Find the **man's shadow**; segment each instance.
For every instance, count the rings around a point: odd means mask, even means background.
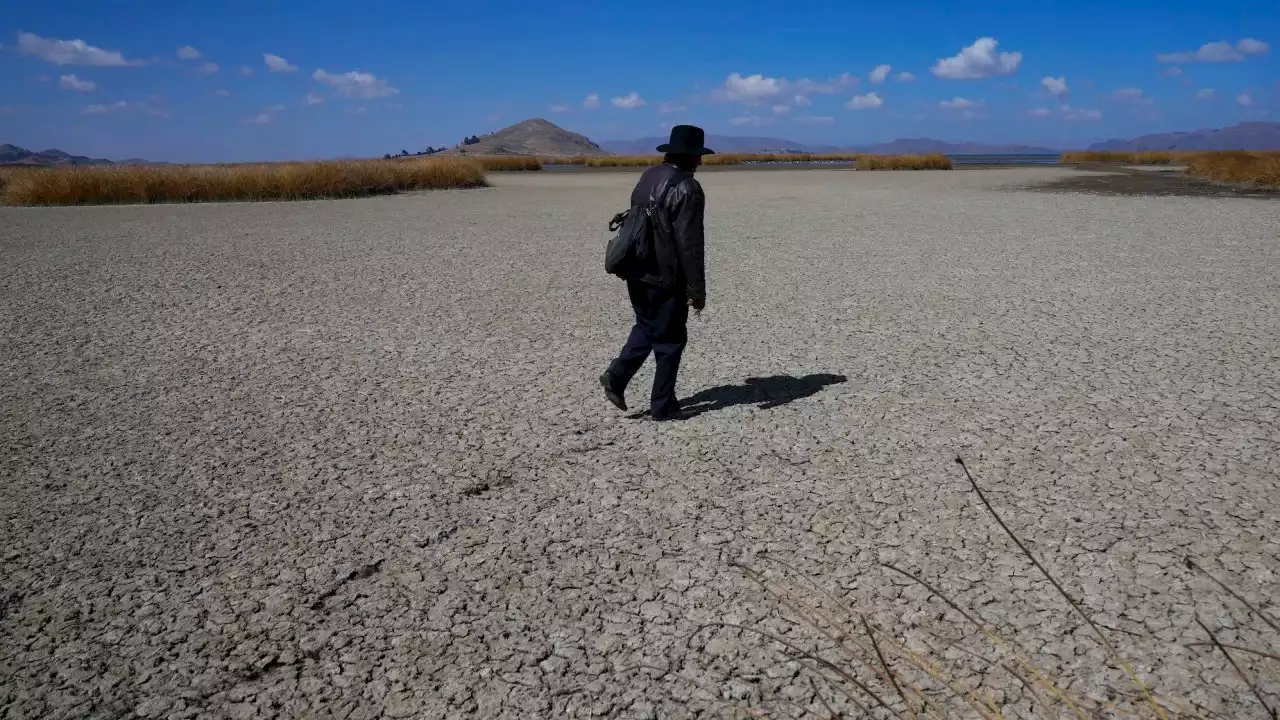
[[[817,393],[827,386],[847,382],[847,376],[823,373],[797,377],[782,375],[760,378],[748,378],[743,385],[724,385],[703,390],[681,401],[682,410],[692,416],[715,411],[738,405],[758,404],[759,409],[771,409]]]

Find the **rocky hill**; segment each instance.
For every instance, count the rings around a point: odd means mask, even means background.
[[[1247,122],[1219,129],[1202,129],[1186,132],[1151,134],[1132,139],[1112,139],[1090,145],[1088,149],[1106,151],[1185,150],[1280,150],[1280,122]]]
[[[456,146],[445,153],[461,153],[477,155],[504,155],[554,157],[581,156],[601,156],[610,154],[586,137],[566,130],[544,119],[535,117],[487,135],[476,136],[477,142]]]
[[[74,156],[60,150],[52,149],[35,152],[10,144],[0,145],[0,165],[45,166],[49,167],[75,165],[107,165],[112,164],[110,160],[92,158],[84,156]]]

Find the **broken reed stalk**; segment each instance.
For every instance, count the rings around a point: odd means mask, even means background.
[[[918,717],[913,704],[908,700],[880,649],[879,644],[876,639],[873,631],[865,616],[860,616],[861,623],[873,647],[875,654],[889,679],[893,687],[911,713],[913,718]]]
[[[829,714],[828,718],[831,719],[838,717],[838,712],[837,714],[820,691],[817,684],[816,680],[813,676],[809,676],[809,680],[815,696],[823,705]],[[860,703],[856,703],[856,707],[865,715],[869,714],[869,710],[865,706]]]
[[[1185,644],[1186,647],[1223,647],[1245,653],[1277,661],[1280,661],[1280,654],[1276,654],[1243,646],[1228,643],[1214,642],[1194,642]]]
[[[956,461],[962,468],[971,486],[983,504],[1002,529],[1013,541],[1018,548],[1049,581],[1083,620],[1087,623],[1102,643],[1113,660],[1119,664],[1135,685],[1142,693],[1148,703],[1162,720],[1168,717],[1164,708],[1156,702],[1150,691],[1128,662],[1123,659],[1114,646],[1079,604],[1048,571],[1029,550],[998,514],[974,479],[962,457],[957,456]]]
[[[1184,562],[1188,568],[1198,571],[1207,577],[1248,609],[1276,632],[1280,634],[1280,626],[1272,619],[1267,615],[1263,613],[1246,599],[1238,593],[1204,569],[1189,557],[1184,559]]]
[[[842,642],[842,638],[853,635],[841,623],[825,613],[818,611],[812,614],[801,608],[798,601],[786,593],[769,586],[761,573],[750,567],[730,561],[730,565],[739,569],[753,582],[801,619],[803,623],[809,626],[833,644],[851,655],[884,681],[889,682],[889,677],[874,664]],[[826,630],[814,619],[813,614],[830,626],[838,630],[840,637],[834,636]],[[793,569],[791,570],[807,580],[821,592],[826,593],[811,580]],[[855,642],[856,647],[865,654],[869,654],[869,649]],[[851,617],[855,614],[847,609],[847,614]]]
[[[695,636],[704,630],[715,627],[730,628],[752,633],[782,645],[796,653],[797,658],[809,660],[834,673],[873,699],[877,705],[884,708],[896,718],[902,719],[903,715],[887,703],[879,695],[853,675],[826,659],[805,650],[785,639],[764,631],[734,623],[713,622],[701,625],[690,634],[686,644]],[[851,694],[840,686],[834,686],[852,700]]]
[[[962,616],[998,647],[1010,655],[1058,699],[1066,705],[1079,720],[1086,720],[1087,716],[1079,707],[1073,698],[1040,672],[1035,666],[986,623],[980,620],[965,610],[939,590],[923,579],[907,571],[889,563],[881,563],[882,567],[889,569],[902,575],[925,588]]]
[[[1201,620],[1197,614],[1195,621],[1200,628],[1207,634],[1215,647],[1221,652],[1238,675],[1251,691],[1269,717],[1276,720],[1278,714],[1266,702],[1254,684],[1245,674],[1228,651],[1218,640],[1216,636]]]
[[[873,651],[855,640],[856,650],[842,641],[844,637],[852,638],[853,634],[832,617],[820,611],[807,612],[793,599],[769,586],[760,573],[749,567],[736,563],[729,563],[742,570],[749,578],[799,617],[802,622],[866,667],[886,682],[891,682],[891,678],[875,664],[866,659]],[[999,712],[987,699],[977,697],[973,692],[962,688],[952,681],[941,668],[889,638],[891,647],[909,664],[943,685],[983,717],[992,720],[998,720]],[[834,600],[850,617],[857,615],[838,599],[818,586],[811,579],[782,562],[775,560],[805,579]],[[933,716],[937,716],[923,693],[917,688],[910,689],[918,696],[923,707]],[[839,637],[835,637],[813,618],[813,614],[841,632]],[[914,711],[908,702],[908,709]]]

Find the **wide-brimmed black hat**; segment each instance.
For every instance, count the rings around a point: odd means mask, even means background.
[[[705,134],[703,129],[692,125],[677,125],[671,128],[669,143],[656,147],[657,151],[664,153],[695,155],[705,155],[714,154],[713,150],[704,147]]]

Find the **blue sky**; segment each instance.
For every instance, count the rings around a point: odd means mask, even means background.
[[[10,3],[0,20],[0,142],[112,158],[205,161],[365,156],[453,143],[537,115],[599,140],[661,135],[671,123],[692,122],[718,134],[775,136],[805,142],[850,144],[919,137],[1072,147],[1107,138],[1280,118],[1280,15],[1273,0],[1206,2],[1192,0],[890,3],[715,1],[684,4],[485,0],[462,3],[368,2],[124,2],[64,1]]]

